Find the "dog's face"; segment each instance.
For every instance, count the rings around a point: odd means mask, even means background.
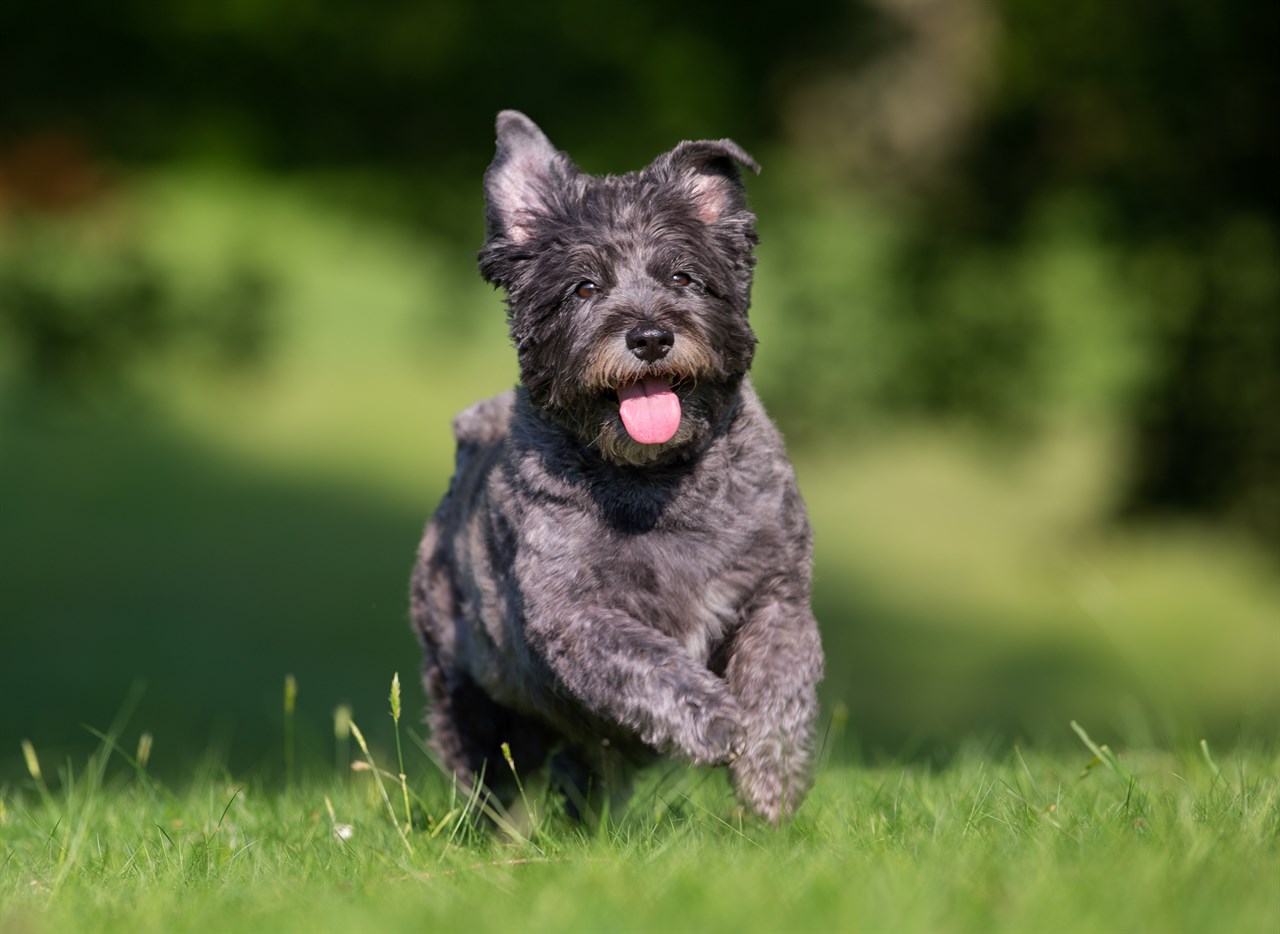
[[[614,463],[646,465],[695,447],[712,434],[751,362],[756,340],[747,320],[756,238],[737,164],[759,171],[753,160],[730,140],[682,143],[640,171],[616,178],[585,175],[523,115],[507,110],[498,117],[497,153],[485,177],[488,229],[479,264],[485,279],[507,291],[510,327],[524,383],[533,402]]]

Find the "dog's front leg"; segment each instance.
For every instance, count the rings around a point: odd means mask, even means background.
[[[737,634],[725,675],[730,689],[741,706],[748,733],[742,755],[731,764],[731,774],[740,801],[761,816],[775,823],[795,811],[810,786],[814,723],[817,712],[816,686],[822,676],[823,658],[817,627],[807,601],[773,598],[759,603]]]
[[[745,735],[740,707],[721,679],[692,660],[673,639],[613,609],[582,608],[558,615],[545,625],[529,622],[529,638],[561,683],[586,709],[635,733],[646,744],[660,752],[681,754],[696,765],[723,765],[741,752]]]

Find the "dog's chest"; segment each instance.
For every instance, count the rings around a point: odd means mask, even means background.
[[[714,649],[727,634],[737,627],[749,593],[740,583],[728,577],[709,581],[692,592],[688,603],[687,618],[682,631],[674,634],[690,657],[703,664],[707,663]]]
[[[619,548],[614,556],[619,566],[631,568],[636,586],[619,591],[619,597],[632,616],[674,638],[695,661],[705,664],[723,639],[735,629],[755,588],[754,576],[738,561],[731,535],[709,536],[701,542],[684,539],[677,542],[662,538],[630,543]]]

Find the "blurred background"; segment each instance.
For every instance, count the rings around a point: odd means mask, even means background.
[[[193,758],[212,755],[232,768],[280,769],[282,679],[297,676],[300,742],[330,757],[332,709],[349,702],[365,732],[387,736],[387,683],[400,671],[411,712],[422,708],[405,591],[419,532],[450,477],[451,414],[515,381],[501,301],[474,271],[483,229],[481,185],[499,108],[521,108],[590,173],[635,170],[682,138],[734,137],[765,166],[748,184],[762,234],[753,319],[761,340],[754,379],[789,442],[817,533],[815,600],[829,659],[823,697],[849,755],[944,758],[963,743],[1074,743],[1071,718],[1114,745],[1275,736],[1280,718],[1280,74],[1273,63],[1280,5],[1192,0],[822,0],[800,6],[614,5],[606,15],[585,2],[341,2],[9,0],[0,15],[0,782],[19,774],[24,736],[53,764],[81,755],[141,685],[122,745],[153,732],[152,768],[185,775]]]

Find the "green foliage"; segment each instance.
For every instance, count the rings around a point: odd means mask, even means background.
[[[247,369],[265,359],[270,343],[271,284],[260,268],[246,261],[225,269],[216,284],[201,295],[146,256],[132,239],[97,229],[97,217],[86,223],[23,223],[13,232],[12,246],[0,250],[0,341],[12,377],[55,392],[81,393],[119,389],[141,365],[176,352],[223,366]]]
[[[780,181],[764,191],[760,277],[753,314],[763,340],[758,379],[789,430],[809,442],[836,432],[854,432],[891,419],[930,417],[1008,429],[1021,438],[1056,417],[1106,424],[1131,409],[1137,388],[1147,384],[1158,338],[1147,324],[1147,298],[1128,273],[1124,253],[1106,239],[1098,212],[1086,200],[1066,199],[1045,206],[1017,246],[925,240],[881,201],[838,191],[830,177],[783,162]]]
[[[119,181],[118,165],[148,170],[196,162],[270,173],[331,172],[366,211],[408,218],[437,237],[474,248],[479,235],[478,179],[490,155],[492,113],[503,107],[524,107],[590,172],[632,169],[677,138],[730,134],[762,158],[766,254],[792,272],[772,293],[786,372],[808,376],[778,403],[798,433],[864,429],[868,421],[921,415],[983,425],[1019,438],[1065,410],[1115,424],[1127,437],[1128,484],[1118,498],[1122,513],[1182,512],[1229,521],[1280,542],[1280,427],[1266,414],[1280,407],[1280,354],[1275,277],[1280,211],[1274,102],[1280,92],[1270,39],[1279,23],[1274,5],[1244,0],[1134,4],[1079,0],[1067,12],[1048,0],[974,0],[961,4],[818,1],[801,18],[748,9],[730,17],[713,7],[614,6],[605,15],[568,0],[540,4],[380,3],[375,13],[356,4],[139,2],[122,14],[85,0],[51,6],[27,1],[0,10],[0,55],[8,75],[0,100],[0,217],[81,211]],[[0,232],[0,325],[31,367],[60,375],[109,370],[138,355],[168,352],[175,319],[159,296],[185,282],[136,268],[71,297],[5,253],[27,230]],[[275,282],[253,266],[226,275],[217,323],[234,358],[253,357],[275,332],[261,313]],[[50,47],[67,67],[47,68]]]

